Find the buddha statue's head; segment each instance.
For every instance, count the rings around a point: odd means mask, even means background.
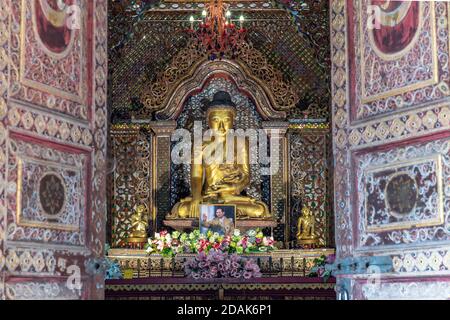
[[[139,205],[136,209],[137,216],[141,216],[145,213],[146,209],[147,208],[143,205]]]
[[[309,208],[305,206],[305,207],[302,208],[302,213],[304,217],[308,217],[312,216],[312,212]]]
[[[213,101],[209,104],[207,112],[207,117],[209,128],[214,131],[214,133],[220,136],[226,135],[228,131],[234,127],[234,122],[236,115],[236,111],[234,103],[231,100],[231,96],[226,92],[220,91],[215,94]]]

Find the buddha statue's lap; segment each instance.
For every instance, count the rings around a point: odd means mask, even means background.
[[[249,148],[247,142],[242,146],[237,146],[234,151],[233,158],[233,163],[228,163],[229,159],[224,163],[209,162],[205,153],[205,149],[211,142],[202,145],[201,156],[201,163],[193,163],[191,167],[191,182],[192,196],[183,199],[173,207],[168,219],[178,219],[199,218],[198,206],[201,204],[232,204],[236,206],[236,214],[238,219],[273,219],[266,204],[253,198],[241,195],[242,191],[250,184]],[[235,110],[232,104],[231,99],[227,93],[217,93],[214,98],[213,105],[209,107],[207,117],[209,126],[215,134],[214,138],[225,144],[226,151],[226,138],[229,130],[233,128],[233,124],[235,117]],[[240,164],[237,159],[241,160]]]
[[[266,204],[262,202],[248,197],[242,196],[230,196],[225,198],[213,200],[213,199],[207,197],[202,200],[201,204],[232,204],[236,206],[236,214],[237,218],[243,219],[247,218],[252,219],[268,219],[272,218],[272,217]],[[191,211],[192,197],[187,197],[176,204],[172,210],[170,217],[177,217],[182,219],[197,218],[199,216],[192,216]]]

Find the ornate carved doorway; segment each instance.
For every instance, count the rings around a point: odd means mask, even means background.
[[[0,3],[0,231],[0,299],[102,299],[104,278],[100,268],[104,251],[106,128],[106,89],[107,59],[106,46],[107,0],[86,1],[26,0],[19,1],[5,0]]]
[[[335,202],[337,251],[341,270],[337,278],[344,294],[353,299],[448,298],[450,294],[450,284],[448,277],[438,278],[450,270],[448,249],[450,242],[449,224],[450,202],[448,190],[450,150],[449,95],[449,7],[447,2],[431,1],[356,1],[336,0],[331,2],[331,21],[333,112],[333,129],[335,168]]]

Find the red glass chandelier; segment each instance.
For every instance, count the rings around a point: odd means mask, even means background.
[[[244,26],[245,18],[241,14],[238,19],[233,19],[232,13],[229,9],[230,5],[221,0],[210,0],[201,14],[201,19],[197,19],[193,16],[190,17],[190,28],[188,31],[207,51],[211,59],[219,59],[227,55],[234,57],[239,43],[244,40],[246,32]]]

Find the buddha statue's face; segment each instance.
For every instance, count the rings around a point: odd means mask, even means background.
[[[219,110],[214,110],[209,113],[208,122],[210,128],[213,132],[219,136],[225,136],[229,130],[233,128],[234,124],[234,114],[233,110],[221,109],[217,109]]]
[[[137,210],[137,214],[140,216],[144,214],[143,213],[145,212],[145,207],[141,205],[139,207],[138,205],[136,212]]]
[[[310,215],[312,214],[309,208],[305,207],[302,209],[303,216],[304,215],[306,217],[312,216]]]

